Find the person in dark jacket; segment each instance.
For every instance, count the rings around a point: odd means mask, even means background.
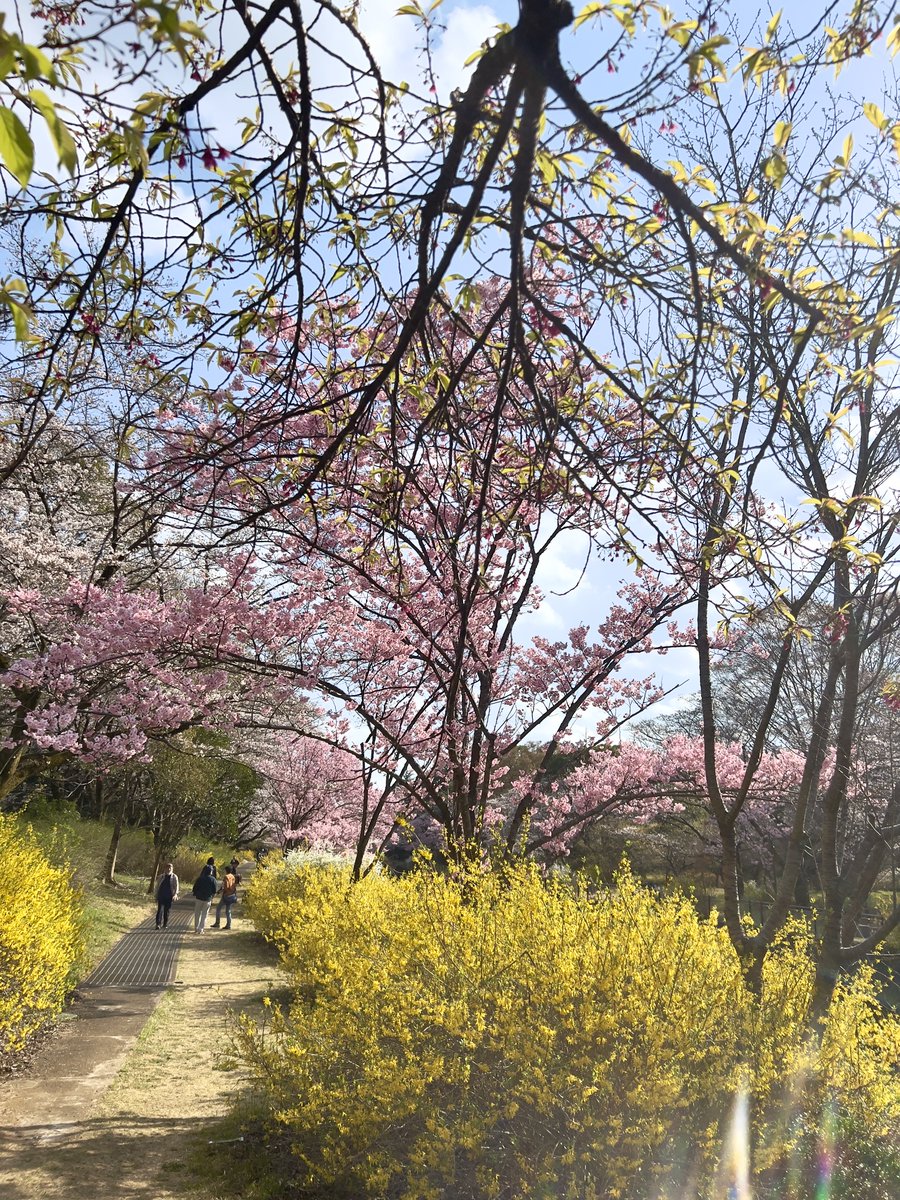
[[[193,885],[192,891],[195,899],[194,918],[194,932],[204,932],[212,898],[216,895],[217,883],[214,875],[207,864]]]
[[[164,873],[157,888],[156,895],[157,903],[156,926],[157,930],[166,928],[172,903],[177,899],[179,890],[179,881],[177,876],[174,872],[173,863],[167,863]]]

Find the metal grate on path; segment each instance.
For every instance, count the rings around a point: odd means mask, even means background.
[[[193,901],[173,904],[166,930],[156,930],[154,915],[124,935],[107,956],[79,986],[79,990],[96,987],[133,988],[154,988],[163,987],[173,982],[177,958],[184,934],[192,926]]]

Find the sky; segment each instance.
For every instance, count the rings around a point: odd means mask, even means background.
[[[539,611],[528,617],[522,634],[562,640],[570,627],[584,623],[595,627],[614,600],[622,578],[617,568],[589,557],[584,540],[574,532],[559,539],[543,564],[537,583],[546,597]],[[448,0],[433,13],[434,22],[432,63],[440,99],[446,100],[454,89],[464,87],[474,67],[464,65],[467,59],[496,29],[500,22],[516,20],[516,6],[509,2],[490,4]],[[407,82],[417,91],[426,92],[428,86],[417,21],[395,12],[402,0],[360,0],[359,25],[388,79]],[[679,648],[661,659],[639,656],[630,666],[636,677],[655,670],[663,687],[679,689],[656,707],[656,712],[671,710],[696,688],[696,663],[693,651]],[[564,56],[576,69],[595,60],[608,39],[607,28],[588,22],[576,30],[564,31],[561,40]],[[239,117],[246,112],[246,102],[237,94],[231,100],[218,98],[209,137],[226,147],[239,143]],[[840,89],[849,94],[872,94],[874,76],[886,67],[878,57],[848,68],[840,78]],[[807,0],[791,0],[783,6],[782,24],[793,22],[803,29],[816,18]],[[767,19],[766,9],[744,1],[731,8],[747,26]],[[333,59],[314,49],[311,64],[314,75],[335,69]],[[24,5],[17,5],[25,38],[37,33]],[[590,735],[594,726],[589,713],[578,725],[575,735]],[[39,148],[45,162],[50,153],[47,143]],[[686,11],[678,4],[670,5],[679,13]],[[625,65],[621,85],[628,84]]]

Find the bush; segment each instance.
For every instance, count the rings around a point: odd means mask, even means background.
[[[702,921],[683,897],[659,899],[622,873],[615,889],[591,895],[565,882],[546,884],[529,868],[454,883],[424,872],[399,880],[374,875],[351,887],[346,872],[275,865],[259,870],[247,894],[250,913],[261,930],[278,944],[296,992],[292,1006],[261,1027],[243,1021],[241,1046],[301,1169],[299,1185],[352,1196],[457,1197],[682,1196],[685,1176],[698,1171],[699,1186],[713,1177],[723,1136],[720,1124],[742,1079],[749,1078],[757,1106],[755,1135],[769,1169],[798,1146],[810,1122],[796,1119],[829,1099],[872,1128],[886,1129],[900,1113],[900,1088],[889,1067],[900,1046],[897,1023],[878,1020],[865,975],[839,991],[822,1054],[813,1053],[806,1029],[812,975],[802,939],[792,935],[768,962],[762,1004],[748,994],[726,934],[714,921]],[[786,1066],[796,1084],[789,1129],[783,1120]]]
[[[199,876],[209,857],[209,853],[193,850],[180,845],[172,860],[174,870],[179,879],[180,887],[182,895],[189,896],[194,880]],[[161,866],[164,870],[165,863]]]
[[[20,829],[14,819],[0,816],[0,1053],[20,1050],[28,1037],[61,1008],[81,951],[80,898],[70,884],[70,873],[66,868],[52,865],[30,831]]]

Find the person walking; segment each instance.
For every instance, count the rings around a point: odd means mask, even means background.
[[[172,903],[177,899],[179,890],[179,881],[177,876],[174,872],[173,863],[167,863],[164,873],[157,888],[156,895],[157,902],[156,925],[157,930],[166,928]]]
[[[215,876],[207,863],[193,885],[192,891],[195,899],[194,914],[194,932],[204,932],[212,898],[216,895],[217,885]]]
[[[221,928],[221,913],[224,905],[226,922],[224,928],[230,930],[232,926],[232,908],[237,899],[237,884],[240,878],[234,866],[230,864],[224,870],[221,897],[216,907],[216,916],[212,928],[217,929]]]

